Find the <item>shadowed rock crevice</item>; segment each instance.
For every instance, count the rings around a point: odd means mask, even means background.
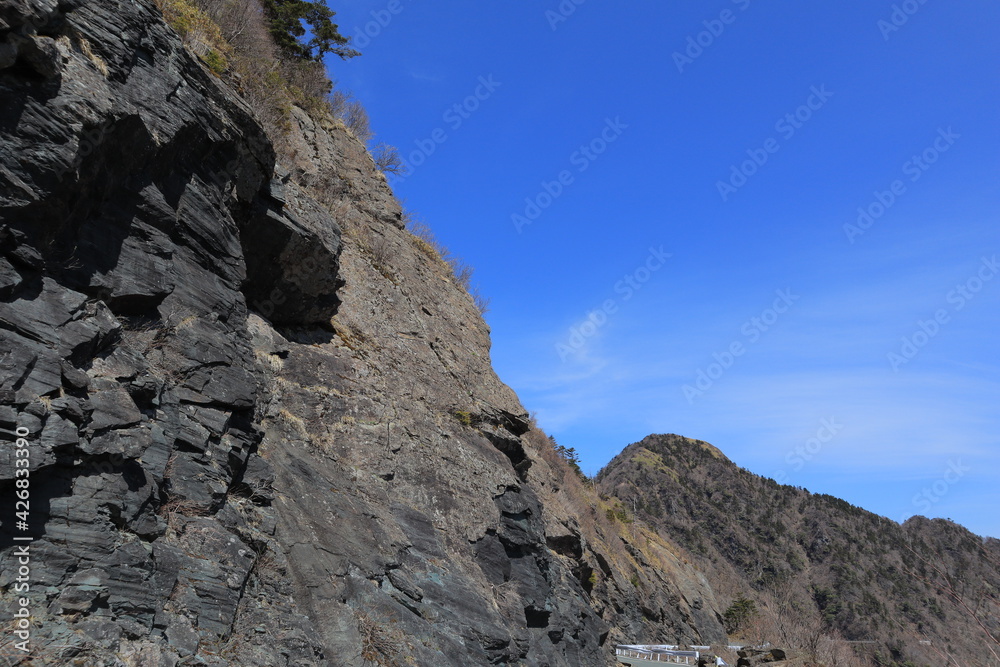
[[[240,237],[246,263],[246,278],[243,291],[251,308],[276,325],[319,325],[329,329],[340,302],[336,292],[343,282],[339,277],[340,227],[323,208],[315,204],[310,207],[308,218],[300,219],[285,209],[286,185],[276,179],[271,184],[267,198],[263,198],[241,226]]]
[[[533,606],[529,606],[524,608],[525,621],[528,628],[548,628],[551,612],[544,609],[539,609]],[[562,634],[556,634],[557,639],[561,639]]]

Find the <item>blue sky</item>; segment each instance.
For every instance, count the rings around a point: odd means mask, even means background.
[[[354,36],[363,57],[330,63],[333,77],[366,105],[379,140],[396,146],[412,168],[393,185],[405,205],[427,221],[442,241],[476,268],[476,282],[491,301],[494,367],[549,433],[580,452],[586,472],[594,473],[625,446],[651,433],[677,433],[712,442],[743,468],[818,492],[832,494],[898,521],[913,514],[953,518],[981,535],[1000,535],[1000,266],[1000,90],[999,4],[986,0],[810,3],[725,0],[668,3],[555,0],[529,3],[364,0],[332,3],[342,33]]]

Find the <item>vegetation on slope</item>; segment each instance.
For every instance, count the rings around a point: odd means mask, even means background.
[[[247,100],[281,156],[289,149],[284,138],[291,126],[291,111],[293,104],[318,115],[327,114],[339,119],[364,143],[371,139],[367,116],[360,105],[342,92],[335,92],[322,62],[314,54],[331,51],[335,39],[324,29],[325,38],[315,37],[309,42],[301,42],[293,31],[280,27],[285,19],[270,19],[257,0],[156,0],[166,19],[182,38],[187,47]],[[286,35],[279,46],[274,37],[278,33]],[[313,20],[323,20],[318,14]]]
[[[755,625],[736,609],[730,619],[748,641],[783,635],[815,651],[824,638],[878,642],[882,650],[868,657],[876,664],[905,664],[909,659],[925,662],[952,654],[968,657],[990,651],[1000,627],[1000,558],[1000,541],[982,539],[947,521],[914,518],[902,526],[827,495],[817,495],[752,474],[717,456],[702,443],[678,436],[651,436],[625,450],[597,476],[600,490],[638,508],[638,517],[691,552],[710,577],[717,592],[727,593],[737,602],[743,595],[760,610]]]

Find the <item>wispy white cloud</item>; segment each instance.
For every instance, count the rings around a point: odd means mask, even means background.
[[[432,72],[424,70],[409,69],[408,73],[411,78],[416,81],[420,81],[432,83],[440,83],[444,81],[446,77],[441,72]]]
[[[547,428],[591,458],[588,470],[604,463],[628,443],[607,440],[609,432],[675,432],[712,441],[736,462],[763,475],[787,474],[787,482],[818,489],[831,479],[843,479],[846,489],[855,484],[857,496],[888,516],[917,512],[911,497],[937,478],[950,459],[960,460],[976,467],[969,477],[976,484],[997,484],[1000,467],[1000,383],[994,381],[996,364],[989,362],[955,362],[958,341],[943,335],[896,374],[885,359],[901,332],[910,330],[918,317],[935,308],[955,275],[962,275],[963,266],[950,266],[931,273],[921,282],[940,287],[930,294],[891,274],[876,283],[804,295],[793,310],[755,343],[692,405],[680,389],[713,361],[713,353],[726,350],[728,339],[743,340],[737,325],[708,342],[681,325],[644,328],[639,317],[624,314],[563,364],[555,355],[526,361],[514,383]],[[825,421],[831,419],[843,427],[815,451],[804,449]],[[937,517],[948,506],[942,502],[931,507]],[[981,322],[985,311],[970,315],[970,323]],[[869,496],[864,487],[883,488],[883,493]],[[969,365],[984,371],[970,376]]]

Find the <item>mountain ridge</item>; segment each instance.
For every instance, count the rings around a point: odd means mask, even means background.
[[[985,604],[984,622],[995,627],[999,540],[977,536],[952,521],[915,517],[901,525],[832,496],[784,485],[707,454],[696,442],[676,435],[653,435],[629,446],[600,472],[596,481],[601,492],[637,508],[636,515],[686,548],[708,575],[716,590],[732,590],[731,595],[756,595],[771,612],[782,613],[782,607],[822,619],[829,630],[841,632],[847,641],[875,640],[903,654],[902,645],[925,662],[934,659],[921,640],[962,653],[970,664],[989,664],[973,660],[978,643],[988,640],[948,591],[960,584],[960,596],[977,595]],[[964,626],[967,636],[952,635],[951,630]],[[788,586],[798,593],[788,597]]]

